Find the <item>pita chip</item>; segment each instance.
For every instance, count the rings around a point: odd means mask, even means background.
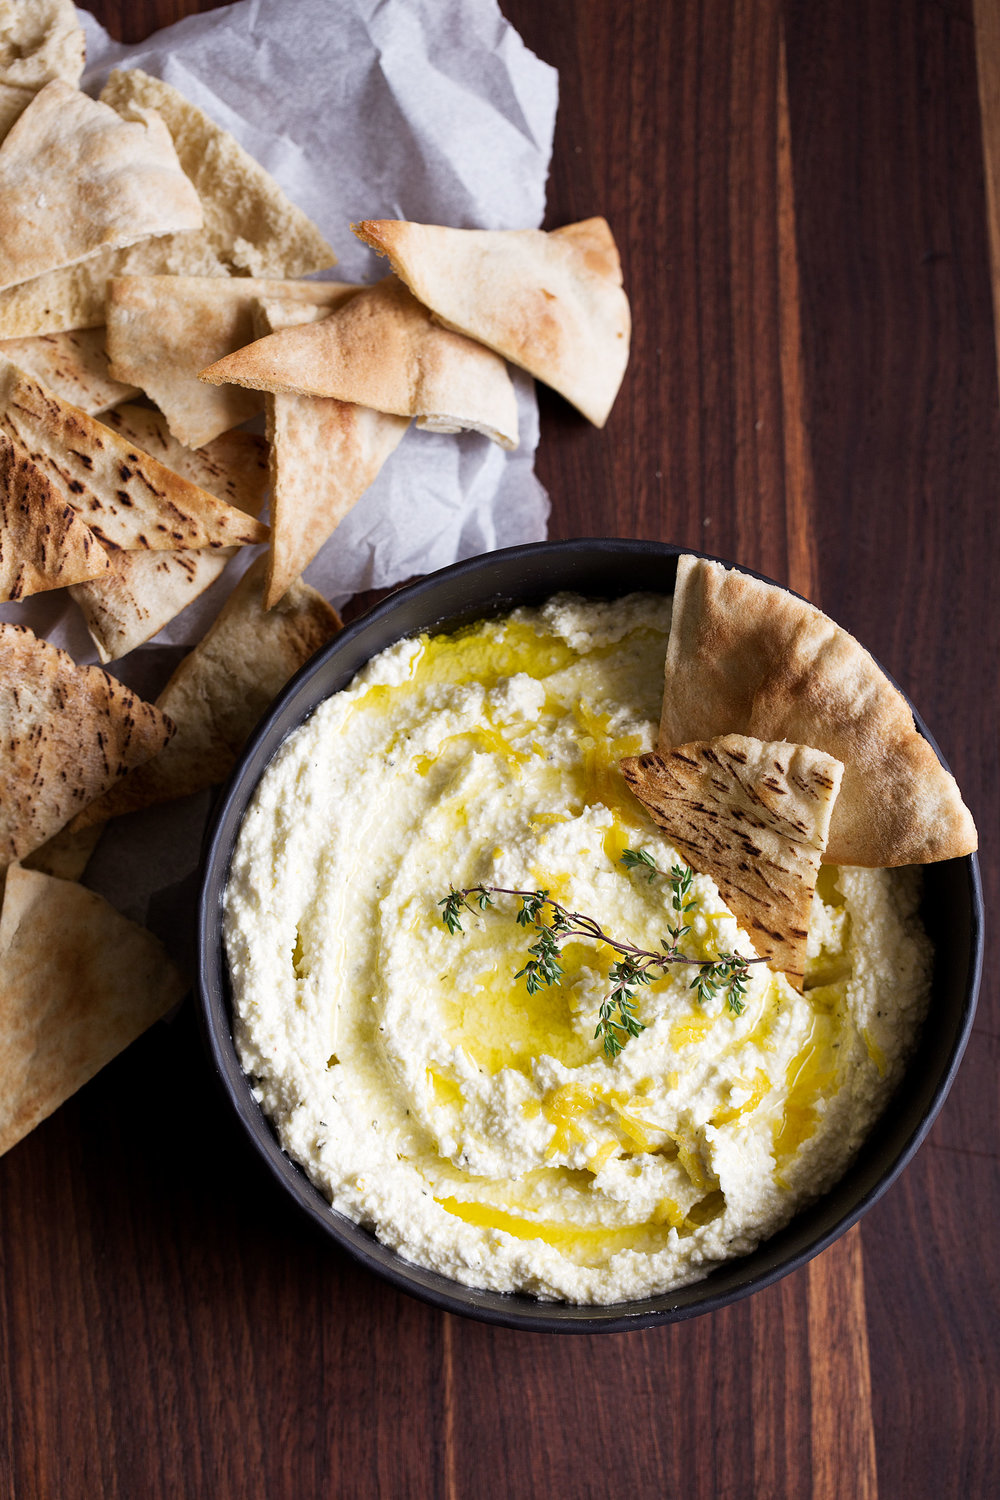
[[[0,923],[0,1154],[10,1149],[142,1033],[183,999],[188,985],[151,932],[119,915],[102,897],[78,884],[14,866],[8,870]]]
[[[712,877],[739,925],[773,969],[786,974],[795,988],[802,991],[812,897],[843,770],[840,761],[810,747],[733,735],[621,761],[626,782],[693,869]]]
[[[264,611],[262,597],[266,558],[259,558],[239,583],[205,637],[180,664],[156,702],[177,726],[176,747],[169,755],[165,750],[133,777],[125,778],[111,793],[88,806],[73,824],[75,831],[123,813],[190,794],[224,780],[247,737],[285,682],[340,628],[338,615],[320,594],[300,581],[290,587],[274,610]]]
[[[78,832],[66,826],[21,861],[23,868],[36,870],[63,880],[80,880],[103,833],[103,825],[99,824]]]
[[[110,568],[109,557],[92,531],[23,449],[0,431],[0,601],[15,601],[36,593],[106,574]]]
[[[490,231],[458,229],[391,220],[365,221],[352,227],[360,239],[388,258],[394,271],[445,326],[479,341],[560,392],[599,428],[605,424],[627,366],[631,324],[616,245],[606,220],[594,218],[556,230]]]
[[[208,387],[197,379],[201,369],[254,340],[253,309],[258,298],[281,297],[330,310],[355,293],[356,289],[337,282],[313,282],[244,277],[131,276],[114,278],[108,283],[107,346],[114,376],[141,387],[162,410],[175,437],[194,449],[254,416],[264,405],[262,395],[231,385]]]
[[[113,550],[108,572],[93,580],[73,587],[69,591],[81,610],[102,662],[119,658],[151,638],[218,578],[238,548],[187,548],[169,551]],[[254,517],[261,510],[268,483],[267,444],[255,434],[235,430],[192,452],[171,436],[161,413],[127,404],[106,416],[107,423],[116,433],[210,493]]]
[[[226,132],[170,85],[134,69],[112,71],[100,98],[126,120],[143,119],[143,112],[153,108],[166,124],[183,171],[196,189],[205,216],[202,228],[150,239],[123,249],[107,250],[70,268],[52,272],[0,294],[0,339],[103,325],[109,276],[151,274],[280,278],[301,277],[336,264],[335,255],[314,224],[292,204],[273,178]]]
[[[0,622],[0,868],[31,853],[65,825],[72,816],[126,773],[159,752],[174,730],[169,718],[98,667],[78,666],[69,655],[21,626]]]
[[[317,554],[341,520],[351,510],[404,436],[409,419],[333,399],[289,394],[266,396],[271,475],[271,544],[263,607],[271,609]],[[265,333],[326,317],[326,309],[272,299],[258,304],[259,332]]]
[[[36,91],[54,78],[60,78],[71,85],[77,85],[83,72],[85,57],[85,38],[72,0],[0,0],[0,83]]]
[[[0,356],[0,431],[26,450],[70,506],[80,514],[104,546],[158,550],[186,547],[238,545],[266,540],[268,528],[179,475],[105,425],[64,401]]]
[[[75,263],[104,248],[118,248],[148,237],[201,226],[202,212],[197,193],[181,169],[168,130],[154,110],[145,111],[142,117],[126,122],[113,110],[56,78],[39,91],[0,144],[0,290]]]
[[[439,431],[477,430],[509,450],[517,446],[517,405],[513,386],[503,361],[480,344],[441,327],[396,277],[388,277],[373,287],[362,290],[325,319],[272,334],[202,370],[202,380],[216,384],[224,381],[274,392],[331,398],[418,420],[418,425]]]
[[[56,395],[90,415],[98,415],[138,394],[138,387],[114,380],[109,373],[104,327],[0,341],[0,354],[31,375]]]
[[[968,854],[977,847],[976,829],[955,782],[917,728],[905,699],[860,644],[816,607],[778,587],[713,562],[683,555],[678,561],[671,629],[668,640],[659,748],[664,755],[672,746],[732,733],[811,745],[839,759],[845,769],[823,860],[827,863],[878,867],[922,863]]]

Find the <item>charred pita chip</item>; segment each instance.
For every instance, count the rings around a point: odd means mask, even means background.
[[[706,742],[687,744],[662,755],[655,752],[621,761],[626,782],[693,869],[711,876],[739,925],[771,967],[786,974],[796,990],[802,989],[812,897],[843,770],[839,760],[807,746],[764,742],[737,734]]]
[[[674,745],[736,733],[813,745],[843,762],[845,770],[823,862],[869,866],[893,866],[951,858],[970,853],[978,846],[975,827],[954,780],[916,728],[907,702],[859,643],[814,606],[778,587],[715,563],[684,555],[679,560],[667,656],[659,748],[664,754]]]
[[[91,415],[98,415],[138,394],[138,387],[117,381],[109,374],[104,327],[0,341],[0,354],[29,374],[63,400]]]
[[[263,610],[262,591],[266,561],[262,556],[241,580],[205,637],[181,663],[156,702],[177,726],[174,752],[160,754],[136,775],[124,779],[110,794],[89,806],[74,824],[75,829],[153,804],[185,796],[220,782],[228,774],[246,738],[281,687],[304,662],[340,629],[339,617],[321,595],[300,581],[292,585],[274,610]]]
[[[271,546],[264,600],[264,608],[271,609],[306,567],[373,480],[406,431],[409,419],[337,400],[282,393],[266,397],[271,471]],[[326,309],[273,299],[259,304],[260,334],[326,317]]]
[[[0,868],[41,846],[85,805],[161,750],[174,730],[169,718],[98,667],[78,666],[69,655],[20,626],[0,622]]]
[[[126,122],[113,110],[57,79],[43,87],[0,143],[0,289],[79,262],[102,249],[123,247],[146,237],[201,227],[203,214],[196,191],[182,171],[167,128],[154,111],[146,111],[142,118]]]
[[[171,551],[113,550],[107,574],[71,588],[72,597],[80,607],[102,663],[119,658],[151,638],[218,578],[238,548],[186,548]],[[106,423],[129,444],[134,445],[213,495],[254,517],[262,507],[268,481],[267,444],[255,434],[237,431],[226,433],[194,452],[172,438],[161,413],[127,404],[106,416]]]
[[[98,539],[21,447],[0,431],[0,600],[17,600],[39,592],[90,579],[110,571],[110,561]]]
[[[189,447],[199,447],[262,410],[264,397],[235,385],[208,387],[197,378],[202,368],[254,340],[253,310],[256,298],[277,296],[330,310],[357,290],[337,282],[280,281],[276,279],[162,276],[115,277],[109,282],[107,309],[107,346],[115,376],[139,385],[162,410],[174,435]]]
[[[604,425],[624,375],[629,352],[630,318],[615,241],[604,218],[595,218],[551,232],[464,230],[399,221],[365,221],[352,227],[360,239],[388,257],[393,270],[444,325],[481,342],[560,392],[598,427]]]
[[[188,985],[152,933],[120,916],[102,897],[78,884],[14,866],[8,870],[0,923],[0,1154],[11,1148],[159,1018],[180,1002]]]
[[[210,276],[300,277],[336,264],[336,257],[316,226],[293,205],[272,177],[226,132],[174,88],[138,69],[113,70],[100,98],[126,119],[141,118],[143,110],[154,108],[167,125],[182,168],[198,192],[204,215],[203,228],[151,239],[125,249],[105,251],[70,268],[53,272],[0,294],[0,338],[103,325],[109,276],[154,274]]]
[[[108,427],[60,399],[8,361],[0,358],[0,430],[24,447],[60,493],[85,520],[103,544],[114,547],[159,550],[187,547],[237,545],[266,540],[268,529],[166,467]]]
[[[441,327],[398,279],[390,276],[373,287],[361,291],[325,319],[275,333],[233,353],[202,371],[202,380],[215,384],[225,381],[278,393],[331,398],[418,420],[418,425],[439,431],[477,430],[509,450],[517,446],[517,406],[513,386],[503,361],[480,344]]]

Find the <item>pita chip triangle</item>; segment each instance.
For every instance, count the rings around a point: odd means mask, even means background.
[[[161,551],[115,549],[111,554],[108,572],[69,589],[81,609],[102,663],[122,657],[151,638],[216,580],[239,549],[203,547]],[[268,482],[267,443],[255,434],[239,431],[227,432],[202,448],[191,451],[170,435],[163,414],[143,407],[125,405],[106,415],[106,423],[120,436],[208,492],[254,517],[262,508]]]
[[[175,437],[190,447],[199,447],[263,410],[263,395],[234,385],[211,387],[198,380],[199,373],[206,366],[254,340],[253,308],[258,297],[279,297],[330,310],[355,293],[356,288],[335,282],[282,281],[274,278],[233,277],[130,276],[113,278],[108,284],[107,347],[115,377],[139,385],[162,410]]]
[[[126,772],[158,753],[174,730],[164,714],[98,667],[78,666],[69,655],[21,626],[0,622],[0,868],[40,847],[86,804],[112,786]]]
[[[78,884],[14,866],[8,869],[0,923],[0,1154],[11,1148],[143,1032],[182,1000],[188,985],[152,933],[121,916],[102,897]]]
[[[683,746],[661,755],[655,752],[622,761],[622,772],[632,790],[693,869],[711,876],[739,925],[773,969],[786,974],[795,988],[802,991],[812,898],[843,769],[838,760],[809,747],[732,735]]]
[[[102,250],[92,257],[0,293],[0,337],[16,337],[103,325],[109,276],[154,274],[229,277],[300,277],[334,265],[337,258],[314,224],[292,204],[271,175],[223,129],[170,85],[135,68],[111,72],[100,98],[126,120],[142,120],[152,108],[165,122],[184,173],[196,189],[204,214],[204,227],[148,239],[124,248]]]
[[[21,861],[22,868],[37,870],[64,880],[80,880],[103,833],[103,825],[97,824],[78,833],[66,826]]]
[[[109,557],[94,534],[22,448],[0,431],[0,601],[17,600],[36,593],[106,574],[110,568]]]
[[[418,420],[418,425],[439,431],[477,430],[509,450],[517,446],[518,422],[515,391],[503,361],[482,345],[441,327],[396,277],[388,277],[374,286],[360,291],[328,317],[260,339],[203,370],[201,379],[209,383],[230,382],[278,393],[327,397]]]
[[[399,221],[365,221],[352,227],[360,239],[388,258],[393,270],[444,325],[481,342],[561,393],[598,427],[604,425],[624,375],[629,353],[630,313],[614,239],[605,219],[594,218],[547,233],[539,230],[491,231],[458,229]]]
[[[282,685],[341,627],[338,615],[319,593],[300,581],[291,585],[275,609],[264,611],[262,597],[266,558],[260,557],[240,581],[204,638],[181,662],[156,702],[177,726],[176,747],[172,753],[161,753],[134,777],[127,778],[82,813],[73,826],[75,832],[113,816],[196,792],[224,780],[246,739]]]
[[[310,562],[370,484],[404,435],[409,419],[334,399],[293,394],[267,395],[266,402],[271,471],[271,546],[263,607],[271,609]],[[258,304],[259,332],[266,333],[327,317],[327,309],[271,299]]]
[[[103,327],[0,341],[0,354],[30,375],[63,400],[91,415],[99,415],[112,407],[137,395],[138,387],[113,380],[108,371],[108,358],[105,347],[105,331]]]
[[[154,111],[127,123],[114,111],[57,78],[40,90],[0,144],[0,290],[77,262],[104,248],[117,248],[151,236],[201,227],[203,216],[197,193],[181,169],[167,127]]]
[[[266,540],[268,528],[180,476],[111,429],[64,401],[0,356],[0,430],[27,450],[34,461],[105,546],[157,550],[187,547],[236,545]]]
[[[971,853],[977,846],[976,829],[955,782],[917,729],[906,701],[859,642],[815,607],[779,587],[688,554],[679,558],[665,669],[665,688],[659,738],[661,754],[676,745],[732,733],[811,745],[837,758],[845,765],[843,783],[834,811],[824,862],[879,867],[929,862]]]

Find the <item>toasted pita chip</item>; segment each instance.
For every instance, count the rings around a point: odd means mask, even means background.
[[[0,1153],[6,1152],[183,997],[188,986],[156,938],[145,929],[125,919],[100,896],[75,883],[14,866],[8,871],[0,924]]]
[[[0,600],[17,600],[36,593],[89,579],[110,571],[109,558],[97,538],[20,445],[0,431]]]
[[[614,239],[604,218],[595,218],[551,232],[463,230],[398,221],[365,221],[352,227],[360,239],[388,257],[393,270],[444,325],[481,342],[560,392],[599,428],[604,425],[624,375],[629,353],[630,315]]]
[[[406,431],[408,419],[365,407],[325,398],[283,394],[266,396],[271,475],[271,546],[263,607],[271,609],[309,563],[371,483]],[[254,329],[260,335],[326,317],[327,309],[273,299],[258,304]]]
[[[154,108],[166,123],[183,170],[196,189],[204,212],[204,228],[150,240],[123,250],[106,251],[71,268],[51,273],[0,294],[0,338],[97,326],[104,323],[107,283],[109,276],[153,274],[212,276],[300,277],[336,264],[336,257],[312,222],[290,202],[273,178],[222,129],[172,87],[136,69],[113,71],[100,97],[126,119],[140,117],[142,109]]]
[[[26,372],[32,375],[56,395],[90,415],[98,415],[138,394],[138,387],[120,382],[110,377],[105,346],[105,329],[99,328],[0,341],[0,354]]]
[[[509,450],[517,446],[517,404],[513,386],[503,361],[480,344],[441,327],[396,277],[388,277],[372,288],[362,290],[327,318],[264,338],[202,370],[203,382],[229,382],[272,392],[327,397],[418,420],[418,425],[439,431],[477,430]]]
[[[31,853],[65,825],[75,813],[114,784],[122,776],[160,751],[174,730],[168,717],[97,667],[78,666],[69,655],[20,626],[0,622],[0,867]]]
[[[655,752],[621,761],[626,782],[693,869],[711,876],[740,926],[772,968],[787,975],[794,988],[802,990],[812,897],[843,771],[840,761],[810,747],[732,735],[705,742],[686,744],[663,755]]]
[[[177,726],[176,751],[159,755],[143,769],[147,774],[125,778],[111,793],[88,806],[73,825],[76,830],[117,815],[196,792],[224,780],[246,739],[283,684],[341,627],[338,615],[320,594],[301,582],[294,583],[274,609],[265,613],[261,602],[266,559],[261,557],[240,581],[207,635],[179,665],[156,702]]]
[[[343,284],[236,277],[129,276],[112,278],[108,285],[107,330],[108,350],[115,376],[138,384],[163,411],[174,435],[189,447],[199,447],[263,410],[263,396],[232,385],[212,389],[198,380],[201,369],[254,339],[253,309],[256,298],[276,296],[329,310],[354,294],[357,289]]]
[[[83,71],[85,58],[85,38],[71,0],[11,0],[0,0],[0,83],[36,91],[56,77],[77,86]]]
[[[146,111],[141,119],[126,122],[113,110],[57,79],[43,87],[0,143],[0,290],[80,261],[104,248],[117,248],[147,237],[200,227],[203,215],[197,193],[181,169],[168,130],[154,110]]]
[[[668,641],[659,748],[663,754],[673,745],[733,732],[812,745],[841,760],[846,768],[824,856],[825,863],[886,867],[968,855],[977,847],[976,829],[955,782],[917,730],[905,699],[856,640],[812,605],[780,588],[714,563],[683,555],[678,562],[671,631]]]
[[[202,548],[171,551],[114,550],[108,573],[90,583],[82,583],[69,591],[81,609],[102,663],[119,658],[151,638],[216,580],[238,548]],[[162,414],[145,408],[126,405],[107,415],[106,422],[116,433],[210,493],[255,517],[262,507],[268,483],[267,444],[255,434],[237,431],[226,433],[201,449],[191,451],[171,437]]]
[[[91,856],[103,833],[103,825],[98,824],[78,832],[67,827],[62,829],[38,848],[24,858],[21,863],[25,869],[36,870],[63,880],[77,881],[81,879]]]
[[[64,401],[0,356],[0,431],[24,447],[71,507],[81,514],[103,545],[128,549],[168,550],[183,547],[242,545],[267,539],[268,528],[185,479],[119,436],[114,430]]]

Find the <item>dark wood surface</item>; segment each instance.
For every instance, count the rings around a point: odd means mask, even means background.
[[[492,1329],[423,1307],[358,1270],[294,1215],[256,1165],[213,1089],[191,1014],[154,1029],[0,1163],[0,1496],[410,1496],[851,1497],[994,1496],[1000,1470],[1000,1179],[997,1144],[1000,1023],[993,947],[970,1049],[952,1094],[914,1164],[853,1233],[803,1270],[724,1313],[638,1334],[565,1338]],[[791,583],[855,632],[909,691],[935,732],[980,823],[988,910],[996,891],[1000,424],[972,0],[846,0],[827,6],[776,0],[503,0],[529,45],[561,71],[561,101],[549,197],[549,226],[603,211],[619,239],[636,324],[630,372],[604,433],[544,392],[538,472],[553,497],[552,535],[653,536],[711,550]],[[132,41],[197,6],[184,0],[106,0],[93,8],[115,34]]]

